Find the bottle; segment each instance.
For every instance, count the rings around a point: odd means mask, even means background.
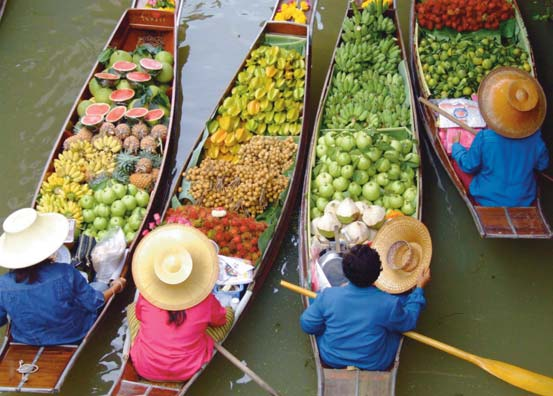
[[[236,311],[238,305],[240,301],[239,298],[235,297],[231,299],[230,306],[233,310],[234,311]]]

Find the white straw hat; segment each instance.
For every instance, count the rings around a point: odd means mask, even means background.
[[[203,233],[192,227],[179,224],[168,224],[156,228],[145,236],[139,243],[133,256],[132,265],[132,272],[134,281],[140,293],[151,303],[159,308],[173,311],[186,309],[198,304],[206,298],[213,289],[219,273],[218,257],[213,244]]]
[[[18,269],[28,267],[38,263],[49,257],[57,251],[63,243],[67,236],[69,231],[69,222],[63,215],[56,213],[38,213],[34,208],[24,208],[16,211],[9,215],[3,223],[3,228],[4,232],[0,237],[0,266],[10,269]]]

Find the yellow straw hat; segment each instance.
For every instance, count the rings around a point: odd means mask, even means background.
[[[212,291],[219,273],[218,258],[213,244],[203,233],[193,227],[176,224],[169,224],[158,227],[144,237],[139,243],[133,256],[132,265],[132,272],[134,281],[140,293],[152,304],[162,309],[175,311],[189,308],[196,305],[206,298]]]
[[[0,266],[9,269],[17,269],[29,267],[42,261],[55,253],[62,245],[68,234],[69,230],[69,223],[66,217],[57,213],[38,213],[34,208],[24,208],[16,211],[9,215],[3,223],[3,228],[4,232],[0,237]]]
[[[404,292],[415,286],[419,276],[425,268],[429,267],[432,254],[432,241],[427,228],[423,223],[409,216],[401,216],[389,220],[378,232],[371,246],[378,251],[382,262],[382,270],[374,285],[380,289],[392,294],[396,294]]]
[[[529,74],[519,69],[511,67],[500,67],[489,73],[481,82],[478,92],[478,99],[480,111],[489,128],[506,137],[517,139],[528,137],[534,133],[541,127],[546,115],[546,99],[543,89],[537,80]]]

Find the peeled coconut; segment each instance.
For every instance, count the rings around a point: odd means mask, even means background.
[[[381,227],[385,223],[386,210],[385,208],[377,205],[369,205],[367,209],[362,212],[362,221],[369,227],[377,229]]]
[[[372,240],[376,236],[376,231],[369,228],[364,222],[360,221],[356,221],[349,224],[342,228],[341,232],[349,243],[359,244],[364,242],[368,240]]]
[[[335,227],[341,228],[340,223],[334,214],[330,213],[325,213],[324,215],[316,219],[317,220],[316,224],[316,228],[321,235],[327,238],[334,238],[334,231]]]
[[[336,210],[336,216],[339,221],[343,224],[348,224],[356,220],[360,217],[361,213],[354,201],[348,197],[341,202],[338,206]]]
[[[369,208],[369,205],[362,201],[356,201],[355,204],[361,213],[362,214],[365,210]]]
[[[336,213],[336,211],[341,202],[342,201],[337,200],[333,200],[328,203],[327,204],[324,209],[324,213],[330,213],[335,215]]]

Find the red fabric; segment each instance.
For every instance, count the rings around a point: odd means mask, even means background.
[[[168,319],[167,311],[157,308],[140,295],[136,305],[136,316],[140,323],[140,328],[132,346],[130,354],[134,365],[138,373],[146,379],[161,381],[181,381],[189,379],[206,363],[211,359],[213,351],[213,339],[204,332],[208,326],[223,326],[226,322],[226,310],[211,293],[207,298],[197,305],[186,310],[186,319],[180,327],[167,323]]]
[[[473,175],[463,172],[459,166],[456,161],[451,158],[450,159],[451,161],[454,169],[457,175],[466,189],[468,191],[469,191],[469,187],[471,182],[473,178]]]

